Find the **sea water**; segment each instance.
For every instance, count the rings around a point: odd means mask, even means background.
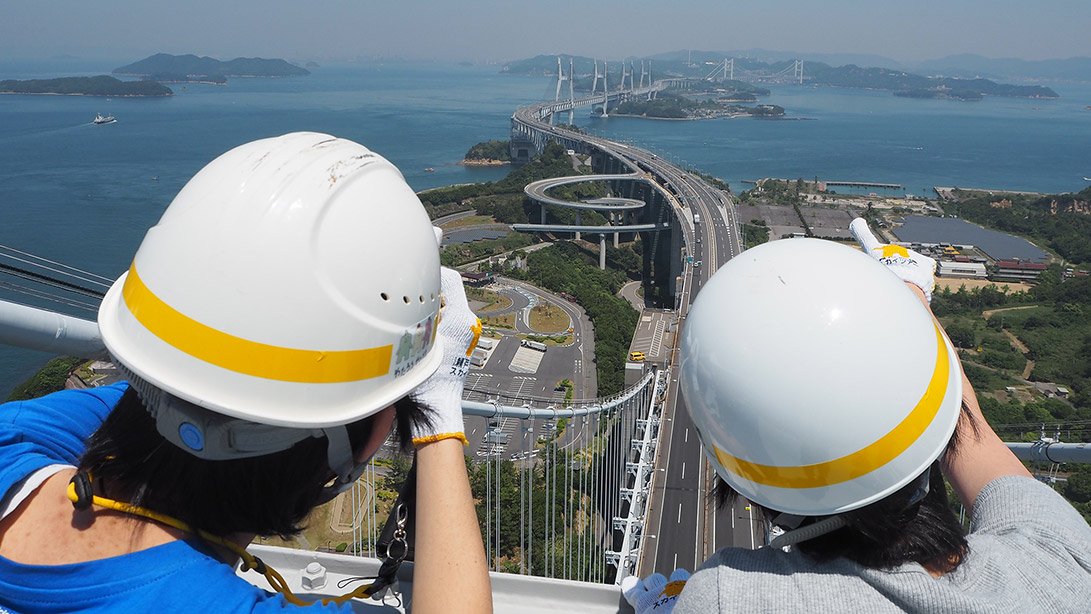
[[[552,78],[503,76],[496,65],[357,63],[322,66],[307,77],[279,79],[230,79],[228,85],[172,84],[175,96],[159,99],[0,95],[0,243],[114,278],[126,269],[142,237],[189,178],[217,155],[247,141],[299,130],[321,131],[359,141],[394,162],[415,189],[500,179],[508,168],[467,168],[456,164],[474,142],[509,137],[510,117],[516,106],[553,98],[556,83]],[[639,144],[728,181],[736,191],[747,187],[742,181],[771,177],[898,183],[914,194],[938,185],[1058,192],[1082,190],[1091,171],[1091,110],[1091,84],[1055,84],[1059,100],[986,99],[978,102],[902,99],[885,92],[775,85],[763,102],[782,105],[793,120],[746,119],[668,122],[616,117],[592,120],[587,109],[577,110],[575,123],[590,131]],[[105,74],[133,58],[109,61],[0,62],[0,80]],[[0,398],[49,359],[46,354],[0,347]],[[94,313],[30,300],[0,287],[0,298],[33,303],[90,319]],[[97,113],[117,116],[117,123],[97,126],[90,122]]]
[[[785,119],[736,118],[693,121],[659,121],[628,117],[588,118],[576,122],[596,134],[644,145],[676,162],[725,179],[736,192],[752,187],[742,182],[768,177],[900,184],[910,194],[932,196],[933,186],[1015,190],[1054,193],[1079,191],[1091,183],[1083,178],[1091,176],[1091,109],[1091,83],[1050,83],[1061,97],[1053,100],[989,98],[974,102],[894,97],[891,92],[841,88],[775,85],[761,102],[785,107]]]

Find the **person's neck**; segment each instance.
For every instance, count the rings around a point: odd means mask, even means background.
[[[229,565],[233,565],[241,558],[230,546],[206,539],[196,532],[186,531],[138,514],[128,514],[107,509],[97,508],[104,513],[112,513],[130,517],[137,526],[133,531],[134,541],[137,535],[149,531],[163,535],[170,535],[173,539],[166,539],[161,542],[177,540],[188,541],[197,540],[206,545],[217,560]],[[242,550],[256,537],[256,533],[234,533],[222,536],[217,536],[225,542]],[[96,495],[119,501],[126,501],[130,498],[112,492],[104,482],[96,481],[93,485]],[[154,509],[163,516],[170,517],[172,516]]]

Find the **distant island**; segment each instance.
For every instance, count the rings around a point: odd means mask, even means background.
[[[134,63],[114,69],[112,74],[148,77],[159,74],[184,75],[191,78],[211,75],[226,77],[284,77],[309,75],[310,71],[280,59],[246,58],[238,58],[228,61],[221,61],[208,57],[201,57],[191,54],[178,56],[160,53]]]
[[[197,83],[217,85],[226,85],[227,81],[226,77],[222,75],[187,75],[179,73],[158,73],[148,76],[141,76],[141,80],[146,80],[155,81],[161,83]]]
[[[893,90],[897,95],[932,98],[941,97],[975,100],[988,96],[1019,98],[1050,99],[1059,98],[1058,94],[1050,88],[1038,85],[1022,85],[1002,84],[986,79],[962,79],[947,77],[928,77],[882,68],[862,68],[851,64],[834,68],[821,63],[807,63],[805,70],[810,74],[803,80],[818,85],[886,90]],[[922,95],[930,91],[932,95]]]
[[[610,111],[611,115],[635,116],[656,119],[700,119],[746,117],[782,117],[785,113],[784,108],[777,105],[758,105],[751,107],[733,104],[728,104],[728,100],[723,99],[698,101],[675,95],[661,94],[653,100],[633,100],[622,103]]]
[[[922,89],[900,90],[892,92],[895,96],[911,98],[942,99],[950,99],[966,101],[972,101],[984,99],[984,94],[978,91],[973,90],[938,88],[932,89]]]
[[[71,77],[48,79],[18,80],[8,80],[0,81],[0,93],[13,94],[42,94],[129,97],[160,97],[173,95],[173,91],[157,82],[148,80],[134,81],[124,81],[105,75],[91,77]]]
[[[836,67],[817,61],[803,61],[802,66],[802,84],[882,90],[888,90],[899,96],[917,98],[947,98],[961,100],[978,100],[986,96],[1039,99],[1060,98],[1055,91],[1046,86],[1002,84],[983,78],[964,79],[948,77],[930,77],[893,69],[874,67],[866,68],[851,64]],[[652,59],[629,61],[624,67],[628,77],[638,81],[646,68],[653,79],[672,78],[686,79],[686,93],[718,87],[746,94],[764,95],[750,89],[761,89],[744,82],[724,78],[731,74],[745,74],[749,81],[765,83],[799,83],[794,60],[768,62],[746,57],[729,58],[726,54],[707,52],[693,52],[674,59],[674,54],[663,54]],[[557,55],[541,56],[509,62],[500,69],[503,74],[557,76]],[[574,56],[572,60],[575,77],[573,84],[578,89],[589,90],[593,84],[594,64],[591,58]],[[623,80],[622,63],[614,62],[609,64],[607,80],[612,89]],[[562,65],[567,75],[569,56],[562,56]],[[731,71],[727,71],[725,58],[731,59]]]

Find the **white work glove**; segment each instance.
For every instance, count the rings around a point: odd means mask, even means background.
[[[851,223],[849,229],[865,252],[875,258],[905,282],[914,284],[924,292],[926,299],[930,302],[935,285],[934,277],[937,264],[934,259],[902,246],[880,243],[873,234],[863,218],[855,218]]]
[[[411,398],[431,410],[430,424],[412,426],[412,441],[416,445],[455,437],[468,445],[464,432],[461,404],[461,399],[470,364],[470,356],[481,334],[481,323],[468,306],[460,272],[444,267],[441,270],[441,294],[443,302],[437,332],[437,337],[443,352],[442,360],[436,372],[410,394]]]
[[[672,572],[669,580],[661,574],[655,573],[642,580],[635,576],[629,576],[623,579],[621,586],[625,598],[633,607],[637,614],[670,614],[690,575],[686,569],[677,569]]]

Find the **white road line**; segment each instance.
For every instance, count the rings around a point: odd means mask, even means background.
[[[678,509],[678,513],[677,522],[680,523],[681,514],[682,510],[682,503],[679,503]]]
[[[681,479],[685,479],[685,469],[686,465],[684,461],[682,464],[681,475]]]
[[[694,565],[698,564],[702,559],[701,539],[702,525],[702,511],[705,505],[703,488],[705,482],[703,474],[705,462],[699,461],[696,517],[695,526],[695,535],[694,550],[695,556]]]
[[[685,431],[685,437],[684,442],[687,443],[688,443],[688,427]]]

